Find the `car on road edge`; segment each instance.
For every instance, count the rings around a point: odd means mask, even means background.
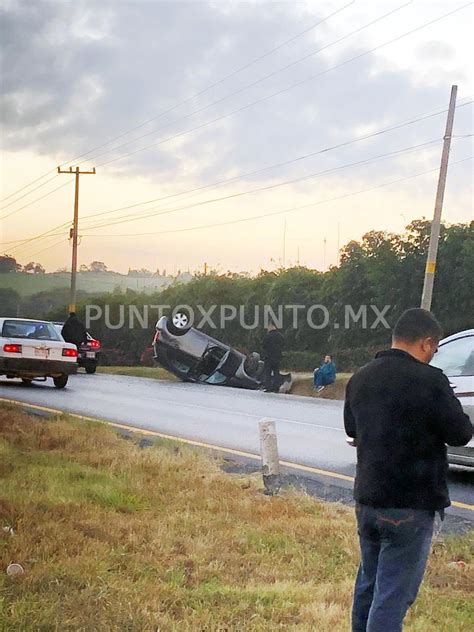
[[[52,378],[56,388],[65,388],[69,375],[77,373],[77,349],[75,345],[65,342],[50,322],[30,319],[0,317],[0,375],[5,375],[8,379],[19,378],[26,384],[31,384],[33,380]]]

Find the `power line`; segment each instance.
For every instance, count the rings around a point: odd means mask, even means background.
[[[332,173],[355,166],[366,164],[397,155],[417,151],[435,143],[443,142],[440,138],[391,152],[389,152],[367,159],[362,160],[302,176],[281,182],[279,182],[241,192],[202,201],[187,205],[139,216],[135,214],[125,216],[112,222],[86,227],[85,231],[97,228],[108,227],[128,222],[146,219],[159,215],[167,214],[212,203],[219,202],[260,192],[270,190],[309,179]],[[149,209],[146,212],[153,210]]]
[[[26,184],[10,194],[6,196],[0,200],[2,202],[6,200],[32,185],[54,172],[55,172],[55,169],[52,169],[37,178]]]
[[[344,10],[353,4],[356,0],[352,0],[320,20],[306,28],[290,38],[277,45],[241,66],[193,95],[182,100],[155,116],[93,148],[69,161],[64,164],[77,161],[93,152],[114,142],[154,121],[170,112],[200,96],[206,92],[250,67],[265,58],[301,37]],[[56,169],[52,169],[3,198],[0,202],[7,200],[52,173],[56,173]]]
[[[311,31],[321,24],[327,21],[353,4],[356,0],[352,0],[349,3],[341,7],[322,19],[300,32],[252,60],[248,62],[191,96],[184,99],[153,117],[96,147],[68,162],[74,162],[107,145],[137,130],[182,106],[190,102],[228,79],[233,77],[280,49]],[[97,155],[93,156],[91,160],[116,149],[117,147]],[[142,136],[129,142],[133,142],[144,137]],[[158,130],[155,130],[149,133],[154,133]]]
[[[247,177],[272,168],[281,166],[292,163],[317,154],[326,152],[335,149],[391,131],[447,112],[447,108],[439,112],[429,113],[416,118],[408,120],[354,139],[329,147],[311,153],[292,160],[261,168],[257,170],[231,178],[193,189],[139,203],[103,212],[95,213],[84,216],[84,219],[107,214],[153,202],[216,186]],[[65,222],[54,227],[45,232],[27,239],[4,242],[0,242],[0,245],[21,242],[18,246],[14,246],[12,252],[22,248],[25,245],[37,240],[49,237],[53,231],[61,229],[68,226],[70,222]],[[470,100],[465,103],[456,105],[459,108],[472,104],[474,101]]]
[[[47,193],[34,200],[27,203],[21,207],[10,212],[0,217],[0,220],[3,220],[18,212],[31,205],[47,197],[58,190],[72,183],[69,182],[65,182],[60,185]]]
[[[471,2],[463,6],[442,15],[402,34],[355,56],[349,58],[327,69],[275,92],[260,98],[254,101],[199,125],[156,142],[127,153],[99,164],[98,167],[109,165],[117,161],[162,144],[204,128],[228,117],[245,110],[255,105],[291,90],[345,65],[352,62],[404,38],[456,13],[465,8],[474,4]]]
[[[106,154],[123,148],[131,144],[167,128],[176,123],[191,117],[227,100],[228,99],[249,89],[278,74],[316,55],[330,47],[377,23],[409,5],[414,0],[408,2],[351,31],[347,34],[333,41],[278,69],[212,102],[178,118],[157,129],[148,132],[142,135],[96,155],[92,156],[91,160]]]
[[[199,226],[142,233],[115,234],[105,235],[107,234],[85,235],[85,237],[128,237],[143,236],[193,231],[198,230],[241,223],[297,211],[343,199],[349,197],[372,191],[377,189],[438,171],[439,167],[407,176],[371,187],[352,192],[324,200],[282,210],[224,222],[210,224]],[[453,162],[452,165],[458,164],[472,159],[474,156],[470,156],[463,159]]]
[[[249,177],[270,169],[288,165],[311,157],[341,148],[360,141],[369,139],[394,130],[446,113],[448,109],[443,110],[423,115],[411,120],[401,122],[385,128],[330,146],[321,149],[292,159],[264,167],[229,178],[217,181],[213,183],[171,194],[106,211],[95,212],[84,216],[85,219],[102,215],[106,215],[148,204],[176,197],[190,193],[198,192],[209,188],[216,187]],[[472,99],[466,103],[458,105],[457,107],[463,107],[474,102]]]
[[[13,204],[15,204],[20,200],[29,195],[40,188],[41,188],[50,182],[55,179],[56,176],[52,176],[54,177],[50,178],[30,191],[24,194],[15,200],[12,201],[7,204],[1,208],[0,207],[0,211],[2,211]]]
[[[57,246],[68,241],[69,240],[64,238],[60,240],[48,245],[40,250],[32,253],[32,254],[21,255],[22,260],[27,258],[32,260],[32,258],[37,256],[41,254],[47,250],[51,250]]]
[[[50,229],[38,235],[22,240],[21,239],[22,243],[12,249],[11,252],[15,251],[22,248],[25,244],[31,243],[40,239],[46,238],[51,235],[52,232],[66,227],[70,225],[70,222],[64,222],[64,223]],[[8,243],[7,241],[3,243]]]

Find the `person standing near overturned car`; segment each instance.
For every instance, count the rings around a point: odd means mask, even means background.
[[[272,322],[268,327],[263,339],[264,379],[264,388],[265,392],[271,392],[278,393],[280,388],[282,379],[280,373],[280,368],[282,357],[282,353],[284,345],[284,337],[281,333]]]
[[[352,632],[400,632],[406,612],[415,600],[423,577],[432,539],[435,511],[444,517],[444,510],[450,503],[446,477],[448,467],[446,445],[459,446],[467,444],[472,436],[472,425],[443,372],[429,364],[436,352],[442,333],[440,325],[429,311],[417,308],[404,311],[393,329],[392,348],[378,353],[375,359],[355,373],[347,385],[344,415],[345,433],[353,439],[357,449],[357,466],[354,493],[361,559],[355,585],[352,613]]]
[[[87,331],[83,323],[80,321],[75,312],[71,312],[68,318],[62,327],[61,334],[65,341],[76,345],[78,349],[83,343],[87,342]]]

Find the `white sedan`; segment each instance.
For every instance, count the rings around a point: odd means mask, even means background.
[[[78,351],[74,344],[66,343],[51,323],[37,320],[1,317],[0,322],[0,375],[4,375],[8,378],[21,378],[25,384],[30,384],[35,379],[40,378],[44,380],[50,376],[53,380],[55,387],[62,388],[66,386],[69,375],[77,372],[77,361]]]

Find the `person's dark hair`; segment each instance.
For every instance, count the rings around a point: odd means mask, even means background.
[[[432,313],[427,310],[420,308],[413,308],[405,311],[398,320],[393,330],[393,339],[398,340],[402,340],[408,342],[414,342],[423,338],[432,338],[439,341],[442,337],[442,329],[439,323]]]

